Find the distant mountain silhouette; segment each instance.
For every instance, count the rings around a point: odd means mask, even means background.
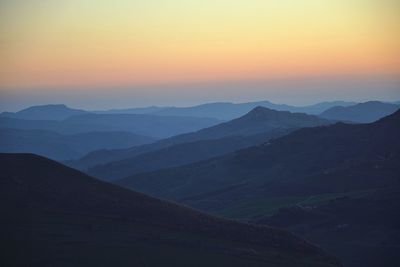
[[[0,129],[0,152],[13,153],[33,153],[47,157],[56,160],[60,160],[77,159],[94,150],[124,148],[150,143],[156,140],[150,137],[142,136],[127,132],[90,132],[71,135],[63,135],[47,130],[33,130],[5,129]]]
[[[298,112],[310,114],[319,114],[330,107],[337,106],[347,106],[357,104],[353,102],[338,101],[324,102],[313,105],[300,107],[283,104],[277,104],[267,101],[258,101],[260,102],[238,103],[223,102],[217,103],[209,103],[191,107],[175,107],[165,108],[154,112],[154,114],[161,115],[187,116],[202,117],[211,117],[226,120],[230,120],[242,116],[258,106],[264,107],[280,111]]]
[[[0,154],[1,198],[0,207],[2,212],[0,229],[2,253],[1,262],[6,266],[206,266],[311,266],[328,267],[339,266],[337,260],[317,248],[287,232],[272,228],[245,224],[217,218],[183,207],[156,199],[97,180],[57,163],[35,155],[27,154]]]
[[[328,119],[346,121],[350,121],[362,123],[366,123],[373,122],[377,120],[394,112],[400,108],[400,105],[393,104],[389,103],[385,103],[377,101],[368,101],[370,102],[361,103],[353,106],[343,107],[339,106],[331,108],[327,110],[320,114],[320,117]]]
[[[399,221],[394,219],[398,213],[398,199],[393,197],[399,194],[390,191],[400,192],[400,144],[397,139],[400,134],[400,110],[372,124],[350,124],[338,123],[334,125],[301,129],[262,145],[248,148],[216,158],[183,166],[139,174],[117,181],[115,183],[156,196],[169,199],[216,214],[237,219],[255,220],[263,218],[265,222],[293,230],[314,242],[322,241],[321,245],[332,252],[337,251],[342,258],[353,266],[375,266],[379,261],[385,266],[396,266],[400,261],[396,250],[400,244],[399,240],[391,237],[400,235]],[[349,202],[343,201],[336,211],[335,206],[327,206],[326,217],[321,219],[318,210],[306,216],[307,221],[302,221],[302,213],[298,214],[287,213],[291,219],[268,217],[275,214],[280,208],[306,205],[309,209],[319,205],[330,205],[329,201],[349,197]],[[367,265],[357,264],[361,256],[367,253],[370,260]],[[340,248],[341,243],[333,238],[342,238],[347,246]],[[358,221],[349,215],[352,211],[360,216]],[[374,206],[368,212],[368,203]],[[349,227],[347,231],[341,231],[342,227]],[[387,205],[380,210],[378,205]],[[330,216],[339,216],[334,221]],[[392,196],[390,201],[386,197]],[[362,223],[363,219],[369,222]]]
[[[237,103],[224,102],[210,103],[188,107],[153,106],[138,108],[130,108],[105,110],[87,111],[79,109],[72,109],[63,104],[53,104],[30,107],[17,112],[6,112],[0,113],[0,117],[14,118],[18,119],[35,120],[62,120],[72,116],[91,113],[98,114],[143,114],[169,116],[202,117],[203,118],[215,118],[221,120],[230,120],[244,115],[257,106],[261,106],[280,111],[298,112],[316,115],[334,106],[348,106],[355,105],[355,102],[337,101],[323,102],[307,106],[292,106],[284,104],[277,104],[267,101],[257,101],[259,102]]]
[[[72,109],[63,104],[53,104],[50,105],[33,106],[14,113],[8,112],[4,112],[0,114],[0,117],[4,117],[21,119],[30,120],[62,120],[75,115],[81,115],[89,112],[83,110],[77,109]]]
[[[191,143],[203,140],[221,139],[227,137],[251,137],[246,142],[241,141],[234,145],[231,138],[229,148],[226,146],[218,152],[214,148],[210,148],[208,155],[203,151],[207,151],[206,147],[197,146],[195,143],[186,147],[186,157],[182,153],[180,157],[186,158],[179,161],[181,164],[192,162],[185,160],[194,159],[193,154],[203,155],[200,159],[205,159],[213,156],[220,155],[225,152],[232,151],[243,147],[243,144],[254,145],[266,140],[283,135],[297,128],[329,124],[328,120],[321,119],[315,116],[299,113],[292,113],[284,111],[277,111],[261,107],[257,107],[247,114],[239,118],[191,133],[179,135],[168,139],[161,140],[152,144],[142,146],[123,150],[100,151],[91,153],[78,161],[68,163],[68,165],[84,170],[88,169],[97,165],[114,162],[131,158],[131,162],[136,160],[136,156],[145,153],[153,152],[157,154],[154,159],[158,162],[164,153],[159,154],[155,151],[169,147],[169,151],[175,150],[172,146],[184,143]],[[97,174],[101,173],[101,178],[105,179],[109,179],[117,174],[120,179],[120,174],[133,174],[137,171],[129,166],[128,160],[123,163],[126,167],[122,169],[116,170],[123,165],[115,164],[100,167],[101,172],[93,170],[92,174]],[[264,135],[264,140],[252,137],[260,134]],[[164,164],[172,159],[166,156],[163,166],[168,167]],[[181,151],[182,146],[175,149]],[[153,168],[160,165],[155,163]],[[206,142],[211,146],[213,142]],[[112,174],[109,178],[106,174]],[[178,161],[174,161],[176,165]],[[108,170],[103,173],[106,168]]]
[[[97,131],[126,131],[140,135],[149,136],[156,138],[164,138],[179,134],[198,130],[203,128],[212,126],[221,122],[211,118],[200,118],[176,116],[161,116],[142,114],[88,114],[73,116],[58,121],[54,120],[25,120],[0,117],[0,128],[25,129],[35,129],[50,130],[62,134],[72,134]]]
[[[149,114],[157,112],[165,109],[170,107],[164,107],[152,106],[148,106],[150,107],[136,108],[132,108],[118,109],[100,110],[96,111],[92,111],[92,113],[103,114]]]

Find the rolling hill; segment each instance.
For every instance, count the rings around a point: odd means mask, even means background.
[[[120,165],[111,163],[119,161],[126,160],[124,165],[129,167],[128,158],[134,165],[135,157],[141,154],[152,152],[157,153],[156,151],[170,147],[169,151],[174,151],[173,146],[185,143],[194,143],[200,141],[216,139],[222,139],[228,137],[245,137],[247,144],[258,144],[271,138],[281,136],[297,128],[330,124],[328,120],[321,119],[315,116],[299,113],[292,113],[284,111],[277,111],[261,107],[257,107],[242,117],[191,133],[176,136],[156,142],[151,144],[124,150],[104,150],[92,153],[75,162],[69,162],[68,165],[84,170],[90,169],[97,165],[110,163],[112,165],[101,167],[102,171],[107,169],[107,174],[113,173]],[[193,158],[192,154],[200,154],[205,155],[197,159],[203,159],[221,154],[229,151],[222,148],[217,154],[215,149],[211,149],[209,155],[200,152],[208,149],[200,147],[195,148],[196,144],[186,146],[186,155],[187,159]],[[233,144],[226,148],[232,151],[243,147],[244,142],[239,142],[237,145]],[[154,160],[159,161],[161,155],[165,155],[165,162],[169,161],[170,157],[164,154],[165,150],[156,156]],[[213,145],[211,141],[202,143]],[[175,149],[181,151],[182,145]],[[128,173],[122,169],[117,172]],[[179,163],[190,163],[183,160]],[[96,171],[91,174],[95,174],[100,173]],[[263,135],[265,139],[259,138]],[[100,176],[105,178],[106,174]],[[135,173],[135,170],[130,173]],[[183,154],[177,156],[181,157]]]
[[[217,120],[209,118],[204,118],[160,116],[143,114],[92,114],[88,114],[73,116],[63,120],[26,120],[0,117],[0,128],[23,129],[35,129],[48,130],[63,134],[73,134],[97,131],[124,131],[155,138],[164,138],[183,133],[195,131],[203,128],[212,126],[221,122]]]
[[[388,184],[395,184],[399,183],[398,175],[399,167],[396,167],[400,157],[400,145],[397,140],[400,133],[400,111],[397,112],[374,123],[355,125],[340,123],[334,125],[301,129],[273,141],[228,154],[220,157],[189,165],[152,172],[122,179],[118,183],[156,196],[173,199],[206,210],[215,210],[233,207],[247,199],[254,199],[260,196],[282,197],[293,196],[299,197],[320,194],[358,190],[364,190]],[[235,198],[237,194],[242,195],[240,199]],[[381,179],[376,177],[385,174]],[[219,205],[212,205],[216,201]]]
[[[230,136],[218,139],[204,140],[184,143],[173,145],[153,151],[144,153],[131,157],[125,159],[104,164],[97,165],[87,170],[87,173],[97,178],[109,181],[119,179],[142,172],[147,172],[169,167],[178,166],[195,162],[218,156],[240,149],[265,142],[267,140],[287,134],[291,129],[283,130],[270,131],[266,133],[247,137],[237,136]]]
[[[319,115],[320,117],[333,120],[346,121],[350,121],[362,123],[368,123],[373,122],[394,112],[400,108],[400,105],[389,103],[385,103],[377,101],[368,101],[370,102],[360,103],[356,105],[344,107],[340,106],[333,107],[323,112]]]
[[[0,154],[1,196],[0,207],[2,212],[0,229],[2,248],[1,264],[7,266],[177,266],[321,266],[339,266],[338,261],[317,248],[287,232],[272,228],[247,224],[221,219],[170,203],[156,199],[94,179],[79,172],[47,159],[31,154]]]
[[[155,139],[150,137],[142,136],[127,132],[91,132],[68,135],[63,135],[47,130],[38,130],[0,129],[0,152],[5,153],[32,153],[44,156],[58,161],[76,159],[94,150],[105,149],[110,149],[125,148],[153,142]]]

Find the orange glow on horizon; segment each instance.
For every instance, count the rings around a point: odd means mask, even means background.
[[[206,0],[201,3],[153,0],[139,4],[134,1],[117,1],[113,7],[101,1],[63,1],[58,5],[49,0],[43,1],[30,0],[5,3],[0,26],[1,39],[0,88],[37,87],[53,88],[58,87],[101,86],[176,83],[241,79],[262,79],[336,75],[375,75],[400,74],[400,22],[397,16],[400,4],[391,0],[357,0],[319,1],[315,0],[273,1]]]

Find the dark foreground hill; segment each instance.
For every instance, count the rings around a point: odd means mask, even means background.
[[[397,252],[400,245],[399,201],[400,183],[400,110],[393,114],[374,123],[354,125],[341,123],[329,126],[301,129],[290,134],[259,146],[249,148],[220,157],[188,165],[141,174],[123,179],[116,183],[156,196],[174,200],[210,212],[232,218],[256,221],[259,220],[291,230],[335,253],[349,266],[399,266],[400,258]],[[285,213],[277,214],[281,208],[305,206],[306,213],[290,210]]]
[[[362,123],[368,123],[373,122],[386,116],[391,114],[400,108],[400,105],[391,103],[385,103],[377,101],[368,101],[370,102],[361,103],[351,106],[339,106],[333,107],[321,113],[320,117],[328,119],[343,121],[350,121]]]
[[[0,223],[2,255],[0,260],[2,266],[206,266],[338,266],[337,261],[317,248],[287,232],[267,227],[243,224],[214,217],[183,207],[156,199],[94,179],[68,167],[32,154],[0,154],[1,190],[1,215]]]
[[[339,195],[332,195],[324,198],[311,198],[295,205],[280,209],[276,214],[255,220],[258,223],[271,225],[289,230],[319,245],[340,258],[345,266],[354,267],[380,266],[391,267],[399,266],[400,260],[399,249],[400,241],[400,186],[354,192]]]
[[[195,161],[185,161],[185,159],[194,159],[201,160],[236,150],[244,147],[242,144],[254,145],[262,143],[260,137],[264,136],[264,141],[283,135],[298,128],[330,124],[330,121],[302,113],[293,113],[285,111],[278,111],[258,106],[242,117],[191,133],[183,134],[159,141],[152,144],[121,150],[105,150],[92,152],[78,161],[67,163],[71,166],[83,170],[93,168],[90,173],[97,176],[100,172],[102,178],[111,178],[131,175],[140,171],[134,168],[132,164],[141,163],[137,156],[146,153],[152,152],[156,157],[146,156],[148,161],[147,165],[151,165],[151,161],[155,161],[152,169],[147,168],[147,171],[154,170],[156,166],[169,167],[185,164]],[[230,137],[234,137],[239,141],[235,144],[231,142],[230,146],[223,146],[223,149],[216,151],[216,147],[221,147],[221,145],[212,148],[209,146],[214,146],[217,139],[225,143],[234,140]],[[169,155],[173,150],[182,151],[182,146],[173,147],[184,143],[192,143],[192,145],[185,145],[185,152],[178,155]],[[173,157],[179,156],[181,160],[171,164],[166,163]],[[161,165],[157,163],[163,158],[164,154],[164,160]],[[215,140],[207,142],[197,142],[205,140]],[[170,148],[166,154],[165,148]],[[132,169],[125,167],[131,165]],[[211,153],[203,153],[209,150]],[[204,155],[197,158],[196,155]],[[96,165],[104,165],[95,168]]]

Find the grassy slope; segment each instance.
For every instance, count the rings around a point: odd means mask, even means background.
[[[31,155],[0,154],[1,190],[0,208],[2,212],[1,225],[2,246],[5,257],[1,259],[5,266],[86,266],[90,265],[101,266],[158,266],[162,265],[175,266],[207,266],[338,266],[337,261],[312,245],[286,232],[272,228],[247,224],[221,219],[170,203],[148,197],[141,194],[93,179],[79,172],[43,158]]]

